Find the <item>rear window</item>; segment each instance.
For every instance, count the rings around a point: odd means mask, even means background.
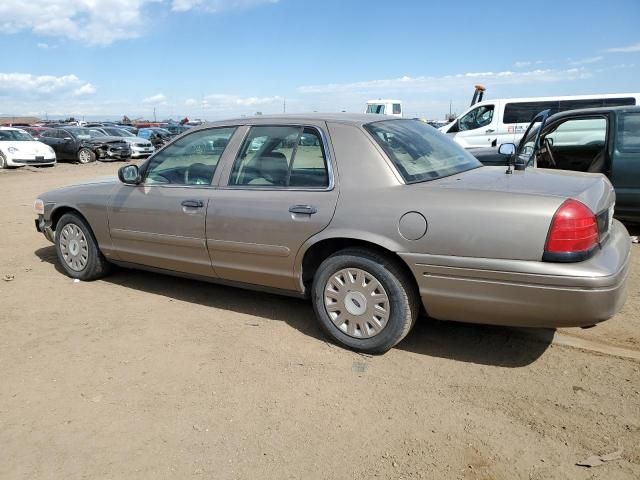
[[[452,175],[482,166],[480,162],[449,138],[423,122],[415,120],[386,120],[365,125],[364,127],[380,146],[394,164],[406,183],[412,183],[436,179]]]
[[[636,152],[640,151],[640,113],[628,113],[620,116],[618,124],[618,149],[623,152]]]

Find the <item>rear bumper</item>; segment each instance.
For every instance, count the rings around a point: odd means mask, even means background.
[[[417,281],[423,303],[428,314],[436,319],[499,325],[537,327],[556,327],[587,326],[612,318],[622,307],[626,299],[626,286],[630,257],[630,241],[628,232],[618,221],[614,221],[609,238],[600,250],[589,260],[577,263],[561,264],[543,262],[442,256],[415,254],[400,254],[412,270]]]

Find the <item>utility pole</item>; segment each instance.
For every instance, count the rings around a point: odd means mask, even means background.
[[[156,108],[155,105],[153,109],[154,123],[157,122],[156,115]]]
[[[283,113],[286,113],[286,98],[283,98]]]

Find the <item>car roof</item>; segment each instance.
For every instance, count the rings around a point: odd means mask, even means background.
[[[640,112],[640,106],[613,106],[611,107],[605,107],[587,108],[563,111],[563,112],[556,113],[549,117],[549,120],[553,120],[560,119],[566,117],[571,117],[577,115],[602,114],[607,114],[611,112],[620,112],[624,111],[635,112]]]
[[[237,124],[241,125],[262,124],[270,122],[279,123],[293,122],[298,123],[323,121],[327,122],[349,124],[359,126],[379,121],[388,120],[401,120],[396,117],[388,115],[370,114],[342,113],[314,113],[263,115],[235,118],[207,123],[198,126],[195,128],[208,127],[219,125]]]
[[[0,130],[6,130],[13,131],[22,130],[22,128],[14,127],[12,127],[0,126]]]

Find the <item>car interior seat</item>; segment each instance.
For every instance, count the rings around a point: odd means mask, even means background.
[[[288,162],[286,156],[280,152],[271,152],[261,155],[256,163],[256,176],[247,183],[250,185],[274,185],[283,186],[286,184],[288,169]]]
[[[605,165],[605,161],[606,157],[605,152],[604,147],[593,159],[586,172],[595,173],[603,173]]]

